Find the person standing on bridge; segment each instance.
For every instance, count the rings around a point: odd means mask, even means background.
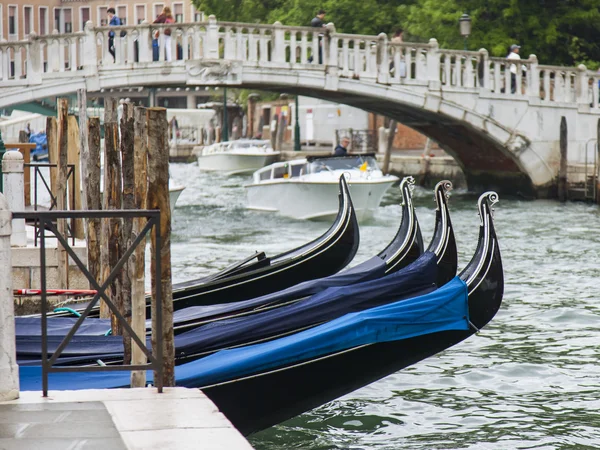
[[[326,27],[324,20],[326,13],[324,9],[320,9],[316,15],[311,21],[311,27],[318,28],[322,28]],[[322,64],[322,47],[323,43],[322,34],[319,34],[319,45],[318,50],[319,64]],[[313,56],[309,57],[309,62],[313,62]]]
[[[170,7],[165,6],[160,14],[153,23],[157,24],[170,23],[175,23]],[[172,61],[171,35],[171,28],[167,28],[163,30],[165,50],[166,54],[166,61]]]
[[[517,66],[516,64],[510,64],[511,80],[511,93],[514,94],[517,88],[516,84]],[[511,59],[520,60],[519,49],[521,48],[518,44],[514,44],[510,46],[510,51],[506,59]]]
[[[107,11],[107,15],[109,19],[109,26],[121,26],[122,24],[120,18],[116,16],[116,12],[114,8],[110,7]],[[108,36],[109,36],[108,43],[108,49],[113,58],[113,62],[116,62],[116,55],[114,43],[115,33],[114,31],[109,31]]]

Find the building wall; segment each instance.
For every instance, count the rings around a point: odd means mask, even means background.
[[[426,145],[427,137],[415,130],[399,123],[397,126],[396,132],[394,137],[393,148],[399,150],[420,150],[424,149]],[[384,116],[369,113],[370,117],[369,123],[377,129],[388,126],[388,122]],[[438,149],[439,147],[435,142],[430,146],[433,148]]]
[[[51,34],[54,29],[61,33],[82,31],[87,20],[91,20],[95,26],[107,25],[107,19],[106,10],[110,7],[114,7],[119,17],[124,20],[126,25],[133,25],[146,20],[151,23],[165,5],[170,6],[177,22],[190,22],[203,20],[203,14],[192,5],[191,0],[158,1],[130,0],[106,1],[98,0],[3,0],[0,3],[0,38],[11,41],[16,40],[26,39],[32,30],[39,35]]]

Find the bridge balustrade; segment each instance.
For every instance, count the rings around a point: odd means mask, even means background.
[[[600,93],[600,74],[588,70],[582,65],[577,67],[540,66],[535,55],[519,61],[490,57],[485,49],[475,52],[440,48],[434,38],[427,43],[390,43],[385,33],[375,36],[337,33],[332,23],[323,28],[285,26],[277,22],[272,25],[219,22],[211,15],[207,22],[164,24],[143,23],[135,26],[95,27],[88,21],[83,32],[38,36],[32,33],[26,41],[0,42],[0,80],[2,88],[39,85],[48,80],[70,80],[75,73],[90,76],[101,74],[103,70],[185,67],[187,61],[208,61],[240,64],[244,66],[301,70],[324,73],[327,77],[358,79],[389,85],[419,85],[434,90],[444,89],[536,98],[543,102],[586,104],[598,109]],[[510,91],[512,65],[517,65],[515,93]],[[114,59],[109,50],[110,33],[114,33]],[[172,60],[166,61],[165,45],[170,45]],[[165,39],[165,29],[171,29],[171,39]]]

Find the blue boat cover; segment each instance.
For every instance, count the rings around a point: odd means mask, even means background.
[[[359,311],[423,294],[434,289],[437,272],[436,255],[429,251],[404,269],[383,278],[347,286],[329,288],[307,299],[276,308],[231,319],[216,321],[175,336],[176,355],[178,359],[197,357],[220,349],[253,343],[298,331],[336,318],[348,313]],[[122,354],[122,340],[115,336],[80,336],[76,335],[61,355],[57,362],[67,362],[63,358],[69,358],[69,363],[74,363],[73,357],[80,356],[81,362],[106,359],[107,355]],[[41,354],[41,340],[39,336],[17,336],[17,356],[20,363],[34,364]],[[48,351],[53,353],[62,340],[62,336],[48,336]]]
[[[283,303],[312,295],[333,286],[343,286],[384,277],[387,265],[380,257],[375,256],[348,270],[330,276],[301,283],[284,290],[252,299],[238,302],[191,307],[182,309],[174,312],[173,320],[176,327],[181,324],[210,317],[258,307],[262,305]],[[15,317],[15,328],[17,336],[39,336],[41,332],[41,319],[37,317]],[[103,336],[111,327],[109,319],[88,318],[77,331],[78,336],[88,335]],[[72,327],[77,319],[72,317],[48,317],[48,335],[66,335]],[[147,329],[152,325],[149,319],[146,323]]]
[[[204,387],[250,375],[310,360],[360,346],[404,339],[447,330],[469,330],[469,325],[467,285],[456,276],[452,281],[441,288],[427,294],[358,312],[347,314],[339,318],[304,331],[268,342],[235,349],[219,351],[207,357],[176,367],[175,372],[177,386]],[[122,387],[129,386],[130,372],[110,372],[93,373],[50,373],[49,378],[49,388],[57,390],[92,389]],[[37,366],[20,367],[20,390],[41,390],[41,368]]]

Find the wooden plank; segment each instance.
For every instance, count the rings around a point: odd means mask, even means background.
[[[112,97],[106,97],[105,102],[104,137],[105,135],[103,209],[108,210],[122,209],[122,184],[117,111],[117,99]],[[120,242],[121,219],[117,218],[103,219],[102,234],[103,238],[102,253],[102,280],[107,279],[113,267],[115,267],[122,253]],[[121,308],[122,303],[121,288],[122,275],[118,274],[108,290],[108,295],[117,308]],[[121,335],[121,327],[114,315],[110,314],[107,306],[102,301],[101,306],[101,317],[107,318],[111,316],[112,334]]]
[[[151,263],[152,289],[152,347],[156,349],[158,345],[162,345],[163,355],[163,386],[174,386],[175,381],[174,372],[173,303],[172,295],[171,258],[170,242],[171,234],[171,218],[168,186],[169,182],[168,161],[169,152],[168,141],[168,126],[165,108],[149,108],[147,117],[148,129],[148,187],[147,208],[153,210],[160,209],[160,247],[157,247],[156,233],[152,233],[151,245],[152,251]],[[162,334],[158,331],[156,296],[159,288],[161,292],[162,304],[162,322],[161,326]],[[157,280],[155,274],[155,260],[153,256],[158,249],[161,262],[161,271]],[[155,382],[159,375],[155,373]]]
[[[57,175],[56,179],[57,183],[55,194],[56,193],[57,202],[56,209],[62,211],[67,210],[67,201],[66,197],[68,149],[68,99],[60,97],[57,101],[57,110],[58,114],[57,127],[58,158]],[[68,289],[69,285],[68,278],[68,255],[65,249],[62,245],[58,244],[58,276],[59,288]],[[57,230],[63,237],[67,237],[67,230],[66,219],[57,219]]]
[[[146,209],[147,195],[147,182],[148,147],[147,145],[148,133],[146,117],[146,107],[136,107],[134,113],[134,200],[136,209]],[[143,241],[136,249],[130,261],[133,266],[132,293],[132,327],[137,336],[145,340],[146,301],[145,296],[145,246]],[[144,387],[146,382],[146,371],[133,371],[131,375],[131,387]],[[147,358],[143,351],[136,345],[132,343],[132,364],[146,364]],[[145,224],[146,220],[141,218],[136,218],[133,222],[131,242],[137,237]]]
[[[82,161],[82,166],[87,167],[87,173],[85,186],[87,210],[101,210],[100,179],[101,170],[100,147],[100,121],[99,117],[91,117],[88,122],[88,154]],[[101,227],[101,219],[97,218],[87,219],[87,234],[88,268],[91,275],[98,281],[102,282],[101,277],[101,247],[100,243]]]
[[[134,107],[132,103],[122,103],[123,111],[120,123],[121,139],[120,146],[123,176],[122,209],[135,209],[134,188]],[[122,285],[122,310],[120,311],[131,325],[132,304],[131,293],[133,270],[131,257],[123,272]],[[131,245],[132,225],[132,219],[127,218],[123,220],[122,227],[120,247],[125,251]],[[125,363],[131,362],[131,347],[132,345],[131,338],[123,328],[124,358]]]
[[[69,209],[74,210],[82,210],[81,188],[80,137],[79,127],[77,119],[73,114],[68,117],[68,165],[74,165],[74,171],[68,181],[69,203]],[[85,239],[84,227],[82,219],[71,219],[71,225],[73,236],[78,239]]]

